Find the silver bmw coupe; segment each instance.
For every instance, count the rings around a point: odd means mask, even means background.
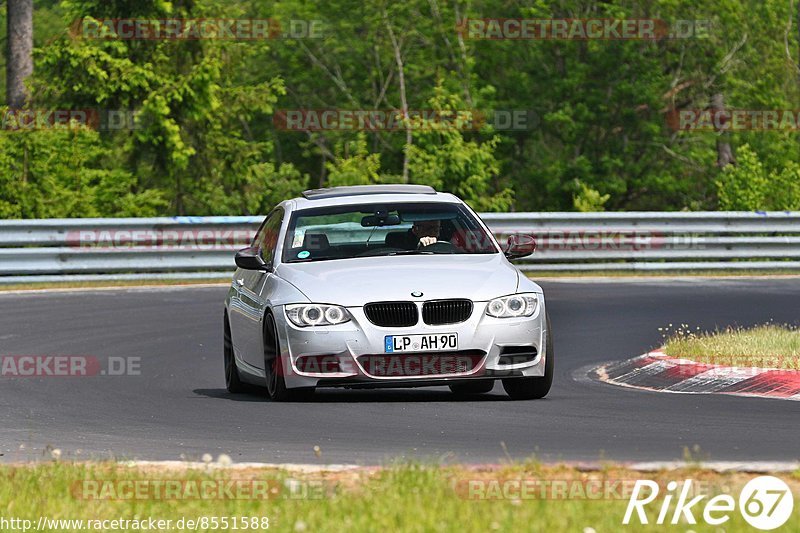
[[[224,307],[224,364],[227,389],[232,393],[244,391],[248,384],[265,387],[274,401],[308,398],[317,387],[408,387],[448,385],[455,394],[477,394],[491,391],[497,379],[511,398],[521,400],[544,397],[550,391],[554,369],[554,351],[543,291],[508,261],[532,254],[536,242],[529,235],[512,235],[503,249],[479,217],[460,198],[420,185],[372,185],[310,190],[275,207],[265,219],[250,246],[236,253],[236,269]]]

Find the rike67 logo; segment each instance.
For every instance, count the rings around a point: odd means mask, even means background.
[[[680,523],[697,524],[696,512],[706,524],[714,526],[725,524],[737,509],[747,523],[760,530],[773,530],[785,524],[792,514],[794,502],[791,490],[785,482],[773,476],[760,476],[749,481],[742,489],[737,500],[733,496],[726,494],[716,495],[705,501],[708,495],[693,496],[692,480],[684,480],[681,485],[675,481],[669,482],[659,508],[658,503],[650,507],[651,512],[658,509],[658,514],[653,523],[660,525],[668,523],[675,525]],[[624,525],[648,524],[649,520],[646,507],[659,497],[659,486],[655,481],[645,480],[636,480],[623,520]]]

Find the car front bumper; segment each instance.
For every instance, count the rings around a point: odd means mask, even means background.
[[[487,302],[474,302],[474,309],[469,319],[459,324],[431,326],[420,321],[415,327],[377,327],[366,318],[362,307],[347,307],[353,319],[341,325],[320,327],[297,327],[286,318],[283,306],[275,308],[275,319],[281,342],[287,388],[337,386],[371,387],[390,386],[420,386],[509,377],[543,377],[545,370],[544,360],[546,336],[545,304],[543,296],[539,294],[539,304],[533,317],[495,318],[485,314]],[[385,354],[385,337],[390,335],[440,334],[456,333],[458,337],[458,350],[449,352],[425,352],[402,354]],[[308,365],[309,358],[317,359],[324,355],[325,365]],[[388,372],[374,372],[385,368]]]

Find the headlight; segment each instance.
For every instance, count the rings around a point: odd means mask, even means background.
[[[494,299],[490,301],[487,307],[486,314],[493,317],[502,318],[521,317],[532,316],[536,311],[538,304],[538,297],[534,294],[518,294]]]
[[[351,318],[349,313],[344,307],[332,305],[318,304],[294,304],[285,306],[286,315],[293,324],[300,327],[334,325],[348,322]]]

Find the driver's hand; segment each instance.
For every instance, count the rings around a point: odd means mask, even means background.
[[[435,237],[431,237],[425,236],[427,237],[421,237],[420,240],[419,246],[421,247],[425,247],[433,244],[437,242],[437,238]]]

